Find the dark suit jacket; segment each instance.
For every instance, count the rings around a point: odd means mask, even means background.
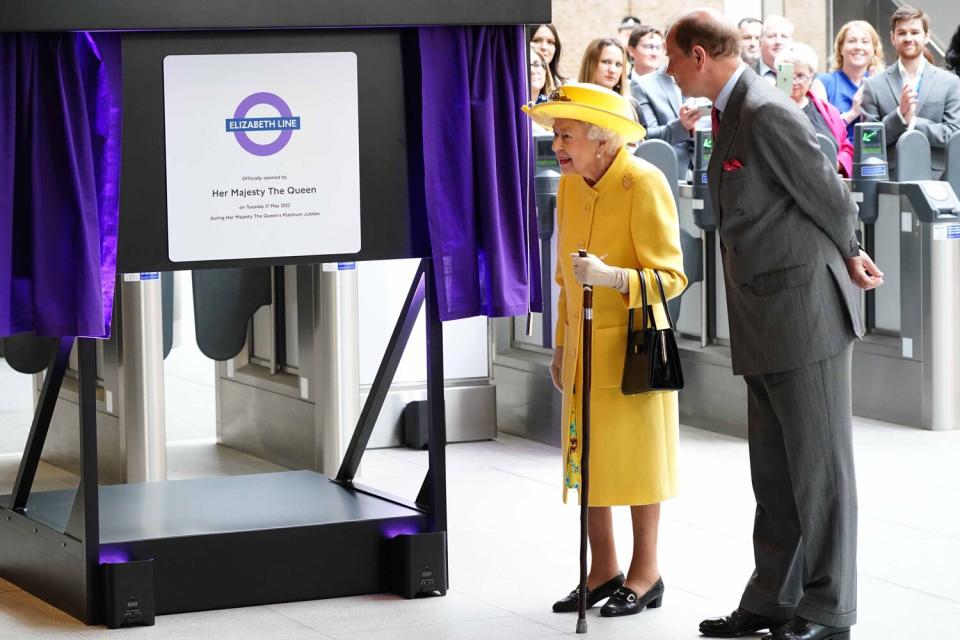
[[[693,150],[693,139],[679,121],[679,112],[680,104],[678,92],[672,79],[662,69],[640,77],[638,81],[631,82],[631,94],[638,104],[640,120],[647,132],[647,138],[663,140],[673,146],[677,158],[678,174],[681,180],[685,179],[688,169],[692,168],[691,161]]]
[[[720,127],[708,169],[709,189],[719,217],[719,229],[727,297],[734,374],[757,375],[795,369],[832,356],[847,346],[854,335],[862,335],[859,292],[850,281],[843,257],[859,254],[854,232],[858,211],[851,194],[819,148],[812,125],[795,103],[747,68],[741,75],[722,113]]]
[[[931,163],[934,174],[939,177],[945,167],[945,144],[960,128],[960,78],[953,74],[942,70],[927,63],[921,76],[917,117],[913,128],[925,134],[931,144]],[[897,140],[907,129],[897,114],[903,83],[898,67],[895,63],[884,72],[865,79],[861,108],[864,121],[883,121],[888,151],[888,159],[891,170],[896,166],[895,147]]]

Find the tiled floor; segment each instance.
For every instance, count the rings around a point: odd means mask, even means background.
[[[448,481],[451,590],[445,598],[408,601],[385,595],[286,604],[160,617],[154,627],[113,632],[83,625],[10,584],[0,581],[0,639],[93,637],[171,638],[289,639],[448,640],[545,639],[573,635],[576,616],[551,614],[549,604],[574,586],[577,573],[577,508],[559,503],[559,452],[551,448],[505,435],[496,441],[448,446]],[[960,432],[932,433],[858,419],[855,432],[861,503],[859,616],[853,637],[862,640],[914,640],[950,638],[960,616],[960,473]],[[665,640],[697,637],[696,624],[703,617],[726,613],[735,605],[752,563],[750,536],[752,506],[745,441],[686,428],[682,431],[682,495],[665,504],[661,538],[661,568],[667,586],[664,607],[624,619],[599,619],[594,609],[589,616],[589,639],[647,638]],[[405,450],[370,451],[364,460],[362,481],[400,495],[415,495],[426,466],[425,453]],[[234,451],[209,444],[173,446],[169,452],[171,477],[277,469]],[[625,512],[617,514],[616,525],[626,567],[629,523]],[[16,459],[0,457],[0,490],[11,483]],[[44,466],[43,479],[50,486],[72,482],[68,475]]]

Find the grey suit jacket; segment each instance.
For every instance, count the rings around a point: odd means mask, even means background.
[[[937,178],[942,174],[945,162],[945,145],[952,135],[960,129],[960,78],[953,74],[926,63],[920,82],[918,110],[914,128],[925,134],[930,142],[932,169]],[[861,108],[864,121],[883,121],[888,149],[888,159],[891,169],[896,166],[895,145],[898,139],[907,129],[896,113],[898,107],[903,84],[898,65],[894,65],[882,72],[865,80]]]
[[[819,148],[812,125],[796,104],[749,69],[742,73],[721,116],[720,127],[708,169],[709,189],[718,214],[730,326],[733,372],[738,374],[755,375],[791,370],[830,357],[846,347],[854,335],[863,335],[859,292],[850,281],[843,258],[859,254],[854,230],[858,211],[851,194]]]
[[[680,122],[678,117],[680,105],[679,96],[672,79],[664,73],[664,68],[640,77],[638,81],[631,81],[631,94],[637,102],[641,122],[647,130],[647,138],[663,140],[672,145],[677,156],[678,174],[682,181],[687,174],[688,168],[692,168],[693,139]]]

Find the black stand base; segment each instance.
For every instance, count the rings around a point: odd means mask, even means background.
[[[428,531],[428,515],[420,510],[353,488],[346,488],[313,471],[292,472],[100,487],[101,563],[153,559],[156,614],[165,614],[384,592],[390,591],[386,540],[402,533],[410,534]],[[0,510],[0,564],[7,579],[89,624],[101,621],[85,616],[78,588],[83,565],[76,539],[64,533],[74,499],[74,491],[34,492],[30,498],[28,518],[7,509]]]

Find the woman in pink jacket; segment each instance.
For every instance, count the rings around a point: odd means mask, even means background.
[[[794,65],[794,74],[791,97],[806,114],[816,132],[834,140],[838,149],[837,156],[838,172],[845,177],[850,177],[853,157],[853,147],[847,137],[846,124],[837,108],[813,94],[810,89],[817,72],[818,58],[813,49],[805,44],[796,42],[776,57],[776,65],[790,63]]]

